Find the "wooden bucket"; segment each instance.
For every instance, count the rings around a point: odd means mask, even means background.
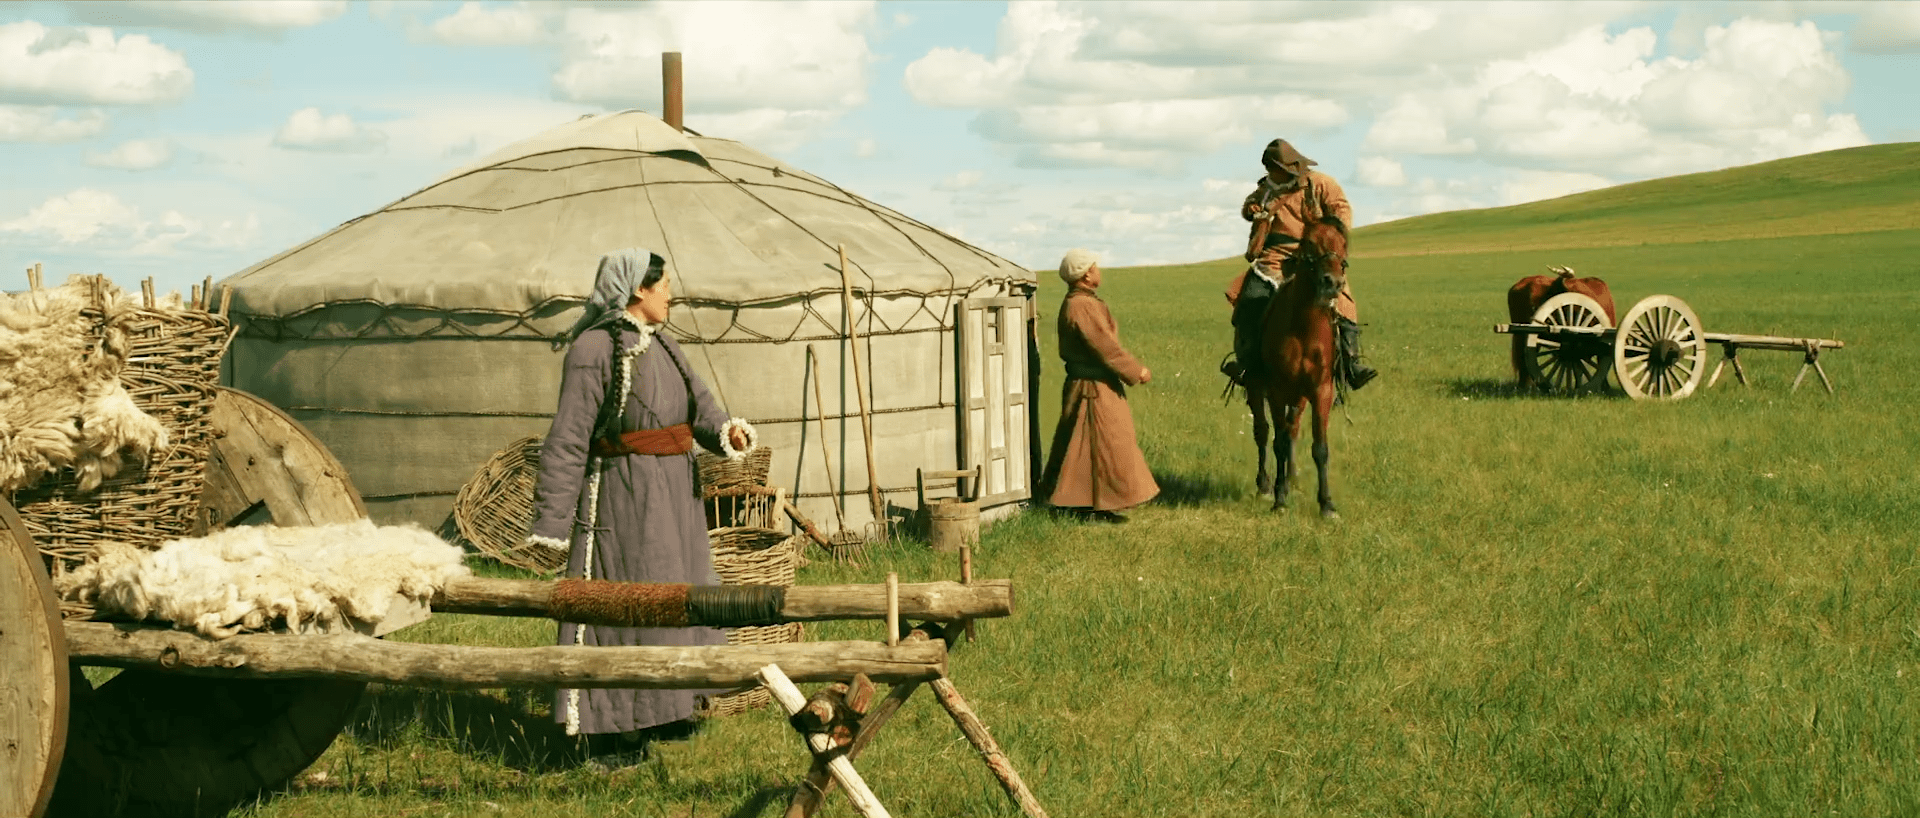
[[[979,541],[980,511],[978,501],[963,501],[956,498],[943,498],[927,504],[930,546],[937,552],[958,552],[963,544],[977,545]]]

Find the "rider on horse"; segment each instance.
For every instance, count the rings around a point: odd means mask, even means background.
[[[1267,146],[1261,158],[1267,172],[1243,203],[1242,216],[1254,225],[1245,257],[1252,265],[1228,286],[1226,296],[1233,306],[1234,358],[1221,368],[1232,380],[1244,384],[1248,375],[1259,377],[1263,368],[1260,351],[1265,312],[1283,278],[1282,264],[1296,252],[1305,223],[1326,218],[1336,219],[1344,235],[1352,219],[1351,207],[1339,184],[1329,175],[1308,168],[1317,163],[1300,154],[1285,139],[1276,139]],[[1359,389],[1379,374],[1360,360],[1358,312],[1350,290],[1343,288],[1335,302],[1340,354],[1337,370],[1350,389]]]

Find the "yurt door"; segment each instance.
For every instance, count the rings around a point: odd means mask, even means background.
[[[1030,497],[1028,339],[1028,299],[1013,297],[964,299],[958,306],[958,333],[960,373],[960,469],[982,468],[981,505],[987,507]]]

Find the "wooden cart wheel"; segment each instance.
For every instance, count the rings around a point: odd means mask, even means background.
[[[1698,317],[1681,299],[1667,295],[1654,295],[1639,301],[1623,318],[1617,330],[1614,348],[1614,371],[1622,389],[1633,399],[1675,400],[1691,395],[1702,379],[1706,370],[1707,347]]]
[[[133,815],[216,816],[285,784],[317,759],[351,718],[365,684],[330,680],[271,680],[215,679],[128,668],[92,691],[77,672],[72,739],[53,799],[53,816]],[[215,433],[202,500],[202,519],[210,530],[240,524],[313,525],[348,521],[366,516],[366,509],[339,462],[297,422],[263,400],[240,391],[220,388],[209,417]]]
[[[67,745],[69,694],[66,645],[58,605],[42,559],[12,504],[0,499],[0,816],[43,816]]]
[[[1527,335],[1522,362],[1533,382],[1540,384],[1553,394],[1576,394],[1605,388],[1611,347],[1603,336],[1570,335],[1557,338],[1544,335]],[[1532,322],[1552,326],[1587,328],[1608,328],[1610,324],[1606,313],[1599,303],[1585,294],[1566,292],[1548,299],[1533,313]]]

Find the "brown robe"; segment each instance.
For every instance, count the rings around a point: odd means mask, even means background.
[[[1299,239],[1308,221],[1332,217],[1352,229],[1352,207],[1340,186],[1331,176],[1315,171],[1307,171],[1311,181],[1312,198],[1307,195],[1308,185],[1297,179],[1290,187],[1279,188],[1267,177],[1261,177],[1243,203],[1242,217],[1252,222],[1263,202],[1273,221],[1267,245],[1254,261],[1277,283],[1282,262],[1291,257],[1298,245],[1282,241],[1281,236]],[[1344,286],[1334,305],[1337,313],[1351,321],[1358,322],[1357,308],[1349,286]],[[1236,301],[1247,272],[1243,272],[1228,285],[1226,295],[1230,304]]]
[[[1146,369],[1120,345],[1117,325],[1106,305],[1090,290],[1076,286],[1066,295],[1058,319],[1059,352],[1068,375],[1063,388],[1062,410],[1040,486],[1049,503],[1056,507],[1111,511],[1129,508],[1151,500],[1160,491],[1137,444],[1133,420],[1125,398],[1125,386],[1139,383]]]

